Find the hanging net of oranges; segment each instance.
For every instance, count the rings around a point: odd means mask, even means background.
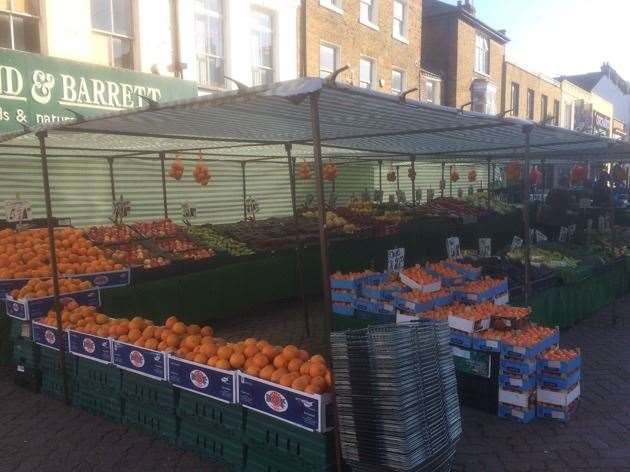
[[[193,176],[196,182],[203,186],[207,186],[211,176],[208,166],[205,164],[200,156],[198,161],[195,165],[193,171]]]
[[[337,178],[338,174],[338,170],[336,164],[332,163],[328,163],[323,166],[323,176],[325,180],[329,181],[333,181]]]
[[[570,181],[571,185],[579,185],[583,183],[587,176],[587,170],[585,166],[579,165],[574,165],[570,171]]]
[[[396,182],[396,173],[394,170],[390,170],[389,172],[388,170],[386,177],[389,182]]]
[[[416,172],[414,167],[410,167],[408,170],[408,176],[411,181],[415,181],[416,177]]]
[[[306,162],[302,162],[299,167],[298,170],[298,177],[302,180],[308,180],[311,178],[312,174],[312,169],[311,165]]]
[[[453,168],[450,173],[450,181],[452,182],[456,182],[458,181],[460,177],[458,171],[454,168]]]
[[[521,179],[522,167],[519,162],[514,161],[507,164],[506,169],[506,180],[509,182],[516,182]]]
[[[530,171],[530,184],[534,186],[540,185],[542,181],[543,173],[539,170],[538,166],[533,166]]]
[[[468,173],[468,181],[471,182],[475,182],[477,179],[477,173],[475,169],[471,169]]]
[[[169,176],[174,179],[178,181],[182,178],[184,171],[184,166],[182,161],[181,156],[177,155],[175,161],[171,165],[169,171]]]

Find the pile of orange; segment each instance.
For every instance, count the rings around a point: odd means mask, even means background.
[[[198,160],[193,169],[193,176],[196,182],[203,186],[207,186],[208,183],[211,177],[210,171],[207,165],[203,161],[201,155]]]
[[[181,157],[178,155],[174,161],[171,165],[169,171],[169,176],[173,178],[178,181],[182,178],[184,171],[184,165],[183,165]]]
[[[477,294],[482,293],[499,285],[505,281],[502,279],[494,279],[490,277],[484,277],[484,278],[474,281],[469,282],[460,288],[459,290],[464,293],[475,293]]]
[[[346,280],[354,280],[378,274],[375,271],[366,270],[362,272],[352,272],[345,274],[339,271],[338,271],[331,275],[331,279]]]
[[[497,305],[490,303],[487,304],[491,305],[492,315],[497,317],[515,319],[522,319],[527,317],[530,313],[530,308],[526,307],[517,307],[506,305]]]
[[[46,229],[36,229],[18,232],[10,229],[0,230],[0,279],[47,277],[52,275],[50,260],[48,236]],[[122,265],[116,263],[105,257],[102,251],[86,238],[81,230],[70,228],[55,229],[55,243],[59,273],[63,275],[80,274],[103,272],[122,269]]]
[[[418,265],[412,267],[405,269],[400,272],[404,275],[415,282],[421,285],[427,285],[433,283],[438,280],[424,270]]]
[[[418,316],[423,318],[427,318],[435,320],[440,321],[448,320],[449,315],[451,315],[459,311],[459,307],[464,306],[457,303],[441,307],[437,307],[431,310],[426,311],[419,314]]]
[[[307,180],[311,178],[312,172],[312,167],[306,162],[302,162],[299,167],[298,170],[298,174],[299,178],[303,180]]]
[[[536,345],[541,341],[555,334],[555,330],[551,328],[533,326],[526,329],[508,332],[505,335],[502,339],[502,341],[509,345],[521,347],[530,347]]]
[[[490,318],[492,314],[492,308],[493,304],[489,303],[481,303],[483,304],[463,305],[459,305],[454,313],[458,317],[473,321],[479,321],[485,319]]]
[[[10,294],[14,299],[26,300],[36,298],[42,298],[54,295],[53,294],[53,283],[52,279],[47,279],[43,280],[38,278],[34,278],[29,280],[25,286],[20,289],[13,290]],[[61,294],[69,293],[86,290],[93,286],[90,281],[84,281],[77,279],[63,279],[59,279],[59,289]]]
[[[440,263],[430,264],[427,265],[427,269],[440,275],[446,278],[456,278],[460,276],[460,274],[443,263],[441,261]]]
[[[404,292],[400,294],[400,298],[410,301],[418,303],[427,303],[433,300],[445,297],[450,295],[449,291],[445,289],[442,289],[434,292],[426,293],[421,291],[413,290],[408,292]]]
[[[492,329],[487,329],[489,330],[482,331],[475,334],[475,337],[488,340],[502,340],[507,335],[508,331],[503,331]]]
[[[544,352],[541,357],[546,360],[559,361],[568,361],[578,356],[579,355],[579,351],[572,349],[562,349],[555,347]]]

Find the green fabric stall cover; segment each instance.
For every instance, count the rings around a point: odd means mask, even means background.
[[[543,326],[566,328],[571,326],[582,320],[595,314],[600,310],[610,304],[622,291],[626,291],[628,286],[627,273],[623,265],[617,265],[612,267],[607,271],[576,283],[551,288],[535,294],[530,301],[533,312],[532,319]]]

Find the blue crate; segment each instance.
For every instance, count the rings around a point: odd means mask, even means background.
[[[579,404],[579,398],[566,407],[563,407],[545,404],[537,404],[536,411],[536,416],[540,418],[555,420],[561,422],[568,422],[576,412]]]
[[[331,276],[330,279],[330,284],[332,289],[357,290],[359,286],[356,278],[351,280],[345,279],[338,279]]]
[[[451,287],[463,284],[464,282],[464,276],[456,277],[446,277],[442,275],[438,272],[431,270],[427,267],[425,267],[424,270],[431,275],[435,277],[440,279],[443,286]]]
[[[569,374],[552,375],[546,374],[542,371],[539,371],[538,382],[539,386],[546,389],[564,390],[574,385],[581,380],[581,369],[576,369],[575,371]]]
[[[365,320],[373,324],[390,324],[396,322],[396,318],[395,313],[382,314],[371,312],[362,311],[358,310],[356,314],[359,319]]]
[[[448,295],[441,297],[435,298],[434,301],[434,307],[442,307],[451,304],[454,300],[453,293],[449,293]]]
[[[373,308],[373,304],[370,300],[361,298],[357,298],[352,302],[355,310],[370,313],[374,311]]]
[[[461,267],[447,260],[445,263],[447,266],[459,273],[467,280],[471,281],[476,280],[481,276],[481,268],[474,270],[469,270]]]
[[[365,298],[374,299],[379,299],[383,300],[392,301],[402,293],[412,290],[407,287],[395,288],[383,288],[379,285],[378,288],[372,288],[372,286],[363,286],[361,289],[362,296]]]
[[[521,423],[526,424],[532,421],[536,416],[536,408],[524,409],[519,407],[508,405],[503,403],[499,403],[498,416],[501,418],[507,419]]]
[[[516,388],[526,390],[530,390],[537,386],[537,380],[535,375],[520,375],[507,373],[500,369],[500,374],[498,379],[499,385],[508,388]]]
[[[420,303],[408,300],[401,298],[395,298],[394,303],[395,307],[401,310],[413,313],[422,313],[431,310],[435,307],[435,302],[434,300],[424,303]]]
[[[473,336],[472,343],[472,349],[485,352],[492,352],[496,353],[500,352],[501,348],[501,340],[492,340],[479,338]]]
[[[516,359],[521,359],[528,358],[532,359],[545,350],[554,345],[557,345],[559,341],[559,333],[557,330],[554,334],[543,340],[533,347],[524,347],[512,346],[502,342],[501,351],[502,354]]]
[[[355,311],[353,306],[340,305],[340,304],[333,303],[332,306],[332,312],[336,314],[346,316],[350,316],[354,315]]]
[[[526,375],[535,375],[537,366],[536,359],[515,359],[507,357],[502,354],[500,361],[500,368],[502,369],[507,373],[511,374]]]
[[[389,276],[385,273],[376,273],[371,275],[365,276],[358,279],[358,283],[361,285],[379,285],[386,281]]]
[[[354,291],[351,292],[339,290],[331,290],[331,298],[333,302],[337,301],[341,302],[352,303],[356,297],[356,292]]]
[[[545,371],[564,374],[572,372],[579,368],[581,365],[581,355],[579,355],[574,358],[568,361],[552,361],[545,359],[538,359],[538,369],[541,371]]]
[[[451,330],[450,335],[450,344],[456,346],[466,348],[472,348],[472,337],[466,333],[453,330]]]

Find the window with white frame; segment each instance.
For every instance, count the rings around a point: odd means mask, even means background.
[[[0,47],[17,50],[33,52],[40,52],[39,21],[39,0],[0,0]]]
[[[342,0],[318,0],[320,1],[320,5],[339,11],[342,9]]]
[[[131,0],[91,0],[91,18],[93,33],[92,37],[94,50],[94,59],[111,66],[130,69],[134,69],[133,46],[133,27],[132,4]]]
[[[377,9],[377,0],[360,0],[360,19],[361,23],[366,24],[373,26],[376,26],[378,22]]]
[[[368,58],[360,58],[359,84],[360,88],[368,88],[370,89],[374,87],[374,61]]]
[[[274,31],[273,26],[274,20],[273,16],[269,11],[255,8],[252,11],[251,39],[252,53],[252,81],[253,85],[272,84],[274,80],[274,71],[273,67],[274,61]]]
[[[482,73],[488,75],[489,73],[489,61],[490,57],[489,52],[489,40],[487,36],[477,33],[475,43],[475,72]]]
[[[425,83],[425,101],[436,104],[440,104],[440,82],[436,80],[427,79]]]
[[[472,96],[472,110],[476,112],[488,114],[496,114],[496,93],[497,89],[495,85],[485,80],[477,79],[479,80],[474,81],[471,88]]]
[[[405,80],[406,82],[405,72],[397,69],[393,69],[392,72],[391,87],[391,91],[393,94],[400,95],[405,89]]]
[[[563,127],[567,129],[573,129],[573,104],[571,103],[566,103],[564,109],[563,123]]]
[[[407,29],[407,0],[394,0],[393,5],[393,36],[397,38],[403,39],[406,37]]]
[[[197,68],[197,79],[199,84],[212,87],[225,87],[224,55],[223,6],[223,0],[195,0],[195,37]]]
[[[323,78],[330,76],[333,72],[339,68],[339,47],[331,44],[324,43],[320,43],[320,77]]]

